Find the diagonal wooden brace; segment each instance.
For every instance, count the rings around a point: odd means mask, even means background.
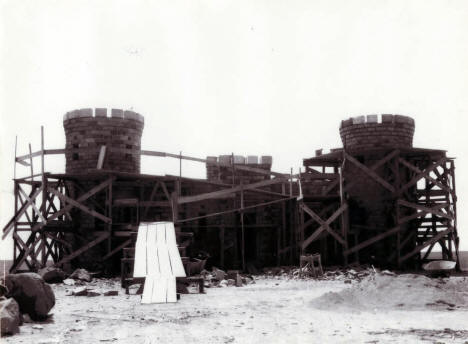
[[[100,236],[73,252],[68,255],[58,262],[54,264],[54,266],[58,266],[63,264],[73,259],[101,242],[108,238],[110,234],[109,232],[105,232],[100,235]]]
[[[424,174],[424,172],[404,159],[403,158],[399,158],[399,162],[403,165],[407,167],[408,169],[412,170],[417,173],[418,173],[418,175]],[[431,181],[440,188],[448,192],[449,193],[453,192],[452,191],[449,187],[441,183],[441,182],[427,174],[425,178]]]
[[[48,191],[54,194],[58,197],[63,201],[68,203],[73,206],[89,214],[94,217],[98,218],[106,223],[111,223],[112,221],[110,218],[103,215],[91,209],[90,209],[81,203],[61,193],[57,190],[53,188],[49,187],[48,186]]]
[[[78,202],[82,202],[84,201],[98,192],[106,188],[115,178],[116,177],[111,177],[105,181],[89,190],[89,191],[79,197],[76,201]],[[66,213],[74,207],[73,205],[69,204],[57,212],[51,215],[48,219],[48,221],[51,221]],[[39,223],[34,226],[30,231],[34,232],[41,229],[44,225],[45,224]]]
[[[429,240],[418,246],[412,251],[409,253],[403,256],[400,261],[403,262],[408,259],[414,255],[418,253],[426,247],[429,246],[443,238],[446,235],[453,231],[453,230],[454,229],[450,228],[446,230],[439,233],[435,236]]]
[[[325,221],[324,221],[314,212],[308,207],[304,204],[301,205],[302,209],[321,225],[311,236],[310,236],[304,241],[302,245],[302,249],[304,249],[311,243],[325,230],[329,233],[338,241],[343,245],[345,245],[345,240],[329,227],[332,222],[336,220],[340,214],[348,208],[346,203],[339,208]]]
[[[31,204],[36,198],[42,190],[42,187],[39,187],[33,194],[22,206],[18,211],[7,224],[3,229],[2,241],[5,238],[13,227],[15,222],[19,220],[19,219],[25,212]]]
[[[399,194],[404,193],[402,192],[417,183],[420,179],[425,178],[427,178],[431,172],[444,163],[449,159],[445,157],[443,157],[420,173],[412,178],[409,182],[402,186],[400,190],[399,189]]]
[[[395,192],[395,188],[390,184],[382,178],[373,170],[361,163],[353,157],[347,153],[345,151],[345,158],[348,160],[361,170],[368,175],[378,183],[393,193]]]

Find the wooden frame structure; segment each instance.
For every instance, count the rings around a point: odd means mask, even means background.
[[[123,250],[132,244],[131,237],[140,221],[174,221],[179,232],[216,231],[219,239],[218,263],[224,268],[228,250],[235,257],[234,262],[225,265],[245,269],[247,265],[246,256],[246,234],[255,229],[272,231],[276,244],[274,256],[277,264],[286,263],[292,264],[297,257],[295,234],[296,219],[294,215],[296,207],[297,176],[269,171],[245,165],[216,163],[223,166],[232,168],[233,175],[244,172],[266,175],[268,179],[256,183],[235,185],[212,181],[174,176],[160,176],[108,171],[98,167],[86,174],[58,174],[44,171],[44,156],[54,154],[65,154],[65,149],[44,149],[44,133],[41,127],[42,150],[21,156],[15,156],[15,172],[17,163],[30,168],[30,176],[14,179],[15,213],[3,230],[3,239],[12,231],[14,246],[13,266],[10,271],[36,270],[45,266],[50,259],[57,267],[76,262],[95,248],[99,248],[101,253],[97,259],[101,263],[117,258]],[[272,209],[279,220],[272,223],[249,221],[249,214],[256,213],[260,209]],[[206,160],[186,156],[145,150],[140,155],[158,157],[168,157],[205,163]],[[34,176],[33,161],[34,157],[41,157],[41,173]],[[230,232],[234,242],[227,240]],[[211,224],[208,219],[218,219]]]
[[[304,202],[301,206],[301,222],[302,250],[306,251],[311,244],[329,233],[342,255],[342,263],[346,264],[351,261],[373,263],[400,268],[415,267],[428,260],[435,245],[439,245],[444,259],[458,261],[458,241],[456,215],[456,205],[455,172],[454,159],[447,157],[445,151],[413,148],[399,149],[382,149],[353,152],[337,150],[332,153],[305,160],[306,174],[300,179],[307,181],[314,192],[304,194]],[[360,224],[356,219],[362,218],[369,214],[360,214],[350,203],[366,193],[375,194],[378,188],[379,200],[387,206],[384,213],[389,214],[385,224]],[[313,205],[314,197],[335,197],[335,201],[330,203],[329,210],[324,203],[313,211],[309,204]],[[322,242],[322,256],[326,262],[330,263],[331,258],[336,258],[336,253],[330,257],[324,251]],[[314,223],[320,225],[313,232],[307,232],[308,227]],[[333,170],[333,174],[325,173],[327,168]],[[374,261],[372,260],[380,251],[380,256]],[[322,180],[320,185],[313,180]],[[335,230],[331,227],[335,222]],[[306,214],[310,219],[305,219]]]

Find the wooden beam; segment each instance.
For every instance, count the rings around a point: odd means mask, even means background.
[[[53,265],[54,266],[58,266],[63,264],[71,260],[80,255],[84,252],[88,250],[101,242],[108,238],[109,234],[108,232],[103,232],[105,233],[102,233],[95,239],[68,255],[58,262]]]
[[[387,231],[373,237],[349,249],[344,252],[345,255],[358,251],[370,245],[387,237],[397,233],[404,228],[401,225],[413,219],[423,216],[429,212],[423,211],[422,212],[410,215],[403,218],[399,219],[399,225],[392,228]]]
[[[101,220],[106,223],[111,223],[112,219],[101,214],[87,207],[81,203],[63,194],[54,188],[48,187],[48,191],[54,194],[58,197],[63,201],[70,204],[79,209]]]
[[[254,189],[283,182],[287,179],[283,178],[276,178],[274,179],[268,180],[241,186],[236,186],[229,189],[222,190],[191,196],[179,197],[178,202],[180,204],[190,203],[204,200],[217,198],[234,193],[239,192],[243,189],[244,190]]]
[[[28,200],[27,202],[22,205],[18,211],[7,224],[3,229],[2,241],[4,239],[5,239],[8,234],[13,227],[16,221],[18,221],[20,218],[28,208],[31,203],[32,202],[33,202],[42,190],[42,186],[36,190]]]
[[[240,207],[235,209],[232,209],[220,212],[213,213],[201,216],[185,219],[178,220],[177,222],[180,223],[198,220],[204,218],[223,215],[236,212],[241,211]],[[244,212],[248,210],[254,209],[254,208],[266,206],[280,202],[288,201],[292,199],[296,199],[296,195],[292,197],[279,199],[254,205],[251,206],[247,206],[242,209]]]
[[[453,216],[449,215],[437,210],[433,207],[431,208],[416,204],[400,199],[399,201],[398,199],[398,204],[401,205],[414,209],[422,211],[426,213],[430,213],[439,216],[443,218],[446,218],[450,220],[453,220]],[[438,208],[442,208],[450,205],[446,203],[442,203],[444,204],[437,204]]]
[[[99,170],[102,169],[103,166],[106,153],[106,145],[102,145],[100,148],[100,150],[98,158],[97,167],[95,167]]]
[[[423,171],[412,178],[409,182],[402,186],[400,190],[399,189],[399,194],[404,193],[402,192],[417,183],[420,179],[425,178],[435,169],[440,166],[448,160],[448,158],[444,157],[435,162],[432,166],[431,166],[427,168]]]
[[[40,211],[37,207],[32,199],[23,191],[21,187],[18,187],[18,190],[21,195],[25,198],[28,204],[30,204],[33,209],[34,209],[41,220],[43,223],[47,222],[46,220]]]
[[[345,203],[339,207],[326,221],[324,221],[308,207],[304,204],[302,204],[302,209],[316,220],[321,226],[310,236],[302,243],[302,248],[303,250],[309,246],[316,238],[318,238],[322,231],[325,230],[333,236],[338,241],[344,246],[345,241],[336,233],[328,226],[335,220],[336,220],[341,213],[348,208],[347,202]]]
[[[395,193],[395,188],[390,184],[382,178],[373,170],[361,163],[353,157],[347,153],[345,151],[344,154],[347,160],[348,160],[372,178],[377,182],[387,189],[393,193],[394,191]]]
[[[114,177],[110,177],[110,178],[98,185],[94,187],[84,194],[79,197],[76,201],[78,202],[82,202],[84,201],[98,192],[109,186],[111,182],[116,178]],[[69,204],[57,212],[48,217],[48,221],[51,221],[66,213],[75,206],[71,205],[73,204]],[[34,232],[40,229],[45,225],[41,223],[34,225],[34,227],[30,230]]]
[[[419,175],[423,173],[425,173],[424,172],[404,159],[400,157],[398,161],[409,169],[419,174]],[[443,184],[436,179],[432,177],[429,175],[427,175],[426,178],[427,179],[431,181],[440,188],[446,191],[447,192],[451,193],[452,191],[449,187]]]
[[[375,171],[400,153],[401,152],[397,149],[398,150],[394,150],[388,154],[383,158],[374,164],[370,166],[370,170]],[[326,189],[324,193],[324,194],[328,194],[332,189],[339,185],[339,179],[331,183]],[[356,184],[355,180],[348,182],[345,186],[344,184],[343,192],[347,190]]]
[[[438,241],[453,230],[454,229],[450,228],[446,230],[439,233],[435,236],[433,237],[429,240],[418,246],[412,251],[401,258],[401,262],[403,262],[419,252],[426,247]]]

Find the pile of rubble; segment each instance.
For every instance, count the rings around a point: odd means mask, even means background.
[[[203,269],[200,273],[200,277],[202,277],[204,281],[204,286],[208,288],[217,287],[227,287],[232,286],[241,287],[244,285],[251,284],[255,283],[254,279],[252,275],[241,275],[238,270],[229,270],[226,272],[220,269],[213,267],[211,272]]]
[[[353,281],[360,281],[369,276],[379,273],[386,275],[395,275],[395,273],[385,270],[381,271],[372,266],[362,265],[356,265],[348,268],[328,267],[322,275],[318,276],[307,266],[300,268],[296,266],[287,266],[268,268],[263,268],[263,273],[265,277],[274,278],[299,279],[335,280],[339,281],[343,281],[346,283],[350,283]]]

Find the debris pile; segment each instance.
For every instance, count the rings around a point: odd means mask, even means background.
[[[241,287],[244,285],[251,284],[255,283],[254,279],[252,275],[245,275],[241,274],[238,270],[229,270],[226,272],[223,270],[213,267],[211,272],[203,269],[200,273],[200,277],[202,277],[204,281],[204,286],[208,288],[215,287],[228,287],[232,286]]]
[[[379,270],[371,266],[364,265],[360,266],[357,265],[350,268],[329,267],[321,276],[315,277],[315,274],[311,270],[308,265],[301,268],[294,266],[287,266],[267,268],[262,269],[265,277],[275,278],[298,279],[307,279],[330,280],[342,280],[346,283],[351,283],[351,281],[360,281],[369,276],[379,272]],[[394,273],[387,270],[380,272],[383,274],[395,275]]]

